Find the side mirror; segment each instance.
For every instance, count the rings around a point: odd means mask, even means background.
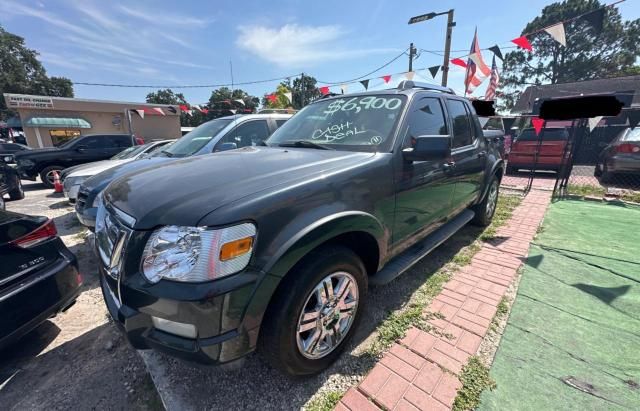
[[[86,151],[88,147],[84,145],[81,145],[75,148],[77,149],[74,149],[78,152],[82,152]]]
[[[420,136],[416,138],[413,147],[404,149],[402,153],[405,160],[412,162],[414,161],[418,161],[441,160],[447,158],[451,155],[451,140],[449,136],[436,135],[434,136]]]
[[[218,151],[225,151],[237,149],[237,145],[236,143],[228,142],[224,142],[226,143],[222,143],[219,148]]]

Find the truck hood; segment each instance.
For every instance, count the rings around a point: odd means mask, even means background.
[[[92,191],[101,191],[112,181],[131,172],[148,167],[154,167],[169,161],[175,161],[177,160],[167,157],[152,157],[137,160],[115,166],[107,169],[85,180],[82,185],[83,190]]]
[[[122,159],[120,160],[107,160],[95,162],[78,166],[71,171],[66,177],[92,176],[112,168],[129,162],[134,159]]]
[[[113,182],[104,193],[105,200],[136,219],[135,229],[150,229],[160,225],[196,226],[203,217],[220,207],[253,194],[280,186],[306,180],[321,174],[334,171],[361,163],[375,154],[299,148],[246,147],[241,149],[179,160],[131,173]]]
[[[60,149],[56,147],[50,147],[48,148],[40,148],[29,150],[24,150],[20,152],[16,152],[13,157],[17,159],[22,158],[39,157],[41,155],[49,155],[60,151]]]

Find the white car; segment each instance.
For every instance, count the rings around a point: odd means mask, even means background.
[[[140,145],[130,147],[119,153],[108,160],[99,161],[68,168],[62,171],[61,175],[61,179],[63,183],[63,189],[64,195],[68,198],[71,203],[75,203],[78,191],[82,183],[87,179],[99,173],[119,165],[133,161],[137,159],[146,157],[158,150],[165,148],[177,140],[159,140]]]

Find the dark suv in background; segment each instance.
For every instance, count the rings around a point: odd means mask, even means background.
[[[121,134],[105,135],[94,134],[74,138],[57,147],[37,149],[20,152],[14,155],[21,177],[30,180],[34,180],[39,176],[46,188],[53,188],[54,171],[60,172],[64,169],[75,165],[107,159],[127,148],[137,144],[144,144],[143,140],[132,135]]]
[[[500,132],[484,134],[472,104],[449,89],[405,81],[395,89],[326,97],[311,103],[280,127],[264,144],[179,160],[154,168],[141,169],[114,180],[99,197],[96,224],[96,241],[102,290],[110,314],[136,349],[154,348],[185,359],[212,364],[230,362],[258,348],[273,366],[294,376],[317,373],[334,361],[346,346],[362,316],[368,284],[386,285],[469,222],[488,226],[494,214],[504,167],[499,148]]]

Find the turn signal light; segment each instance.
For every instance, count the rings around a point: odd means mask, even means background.
[[[227,243],[222,246],[220,250],[220,261],[226,261],[237,257],[247,253],[251,251],[253,243],[253,237],[248,237],[236,240]]]

